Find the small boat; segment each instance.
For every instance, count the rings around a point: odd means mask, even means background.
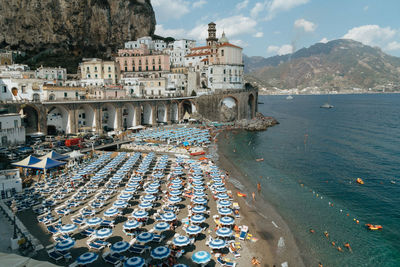
[[[356,181],[358,183],[362,185],[364,184],[364,182],[361,178],[357,178]]]
[[[196,156],[203,155],[206,153],[203,151],[198,151],[200,152],[195,152],[189,154],[192,156]]]
[[[237,196],[242,197],[246,197],[247,195],[243,193],[239,192],[237,192]]]
[[[294,98],[290,95],[289,95],[285,98],[288,100],[292,100]]]
[[[257,158],[256,161],[259,162],[264,161],[264,159],[262,158]]]
[[[384,228],[380,225],[365,224],[367,225],[365,226],[367,226],[369,230],[380,230]]]
[[[329,109],[334,107],[334,106],[328,103],[325,103],[319,107],[322,108]]]

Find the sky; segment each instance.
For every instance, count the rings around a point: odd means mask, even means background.
[[[157,24],[155,33],[165,37],[169,36],[179,39],[195,39],[198,45],[204,44],[207,36],[207,24],[214,21],[217,25],[217,34],[219,38],[224,31],[230,42],[244,48],[243,52],[249,56],[261,56],[266,57],[287,54],[304,47],[308,47],[318,42],[323,42],[343,38],[356,40],[368,45],[380,47],[383,51],[391,55],[400,57],[400,0],[395,0],[151,0],[156,16]]]

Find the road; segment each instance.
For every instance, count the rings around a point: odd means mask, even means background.
[[[116,146],[120,146],[120,145],[132,142],[131,140],[122,140],[124,141],[119,141],[107,144],[104,144],[99,146],[95,146],[94,149],[97,150],[101,150],[109,147]],[[84,153],[88,152],[92,150],[92,147],[87,148],[81,149],[81,152]]]

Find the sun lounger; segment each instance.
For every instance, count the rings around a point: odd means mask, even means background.
[[[62,259],[63,257],[63,255],[55,250],[56,249],[52,249],[52,250],[47,251],[49,257],[56,261],[57,263],[57,261]]]
[[[236,249],[232,243],[229,245],[229,251],[236,257],[234,258],[239,258],[241,255],[240,254]]]
[[[102,241],[104,240],[100,240],[96,239],[98,240],[93,240],[93,243],[103,246],[108,247],[112,244],[110,242]]]
[[[88,237],[92,235],[93,234],[95,230],[90,228],[84,230],[80,233],[83,235]]]
[[[135,245],[132,245],[129,249],[130,252],[138,254],[141,254],[147,251],[150,251],[150,247],[148,246],[146,246],[138,244],[133,244]]]
[[[219,258],[218,256],[217,261],[221,266],[234,267],[237,265],[235,264],[237,263],[224,261],[220,256]]]
[[[47,227],[47,231],[52,234],[54,234],[58,233],[58,228],[53,225],[51,225]]]
[[[102,257],[104,260],[104,261],[113,265],[116,266],[121,263],[120,259],[118,257],[114,257],[110,252],[107,252],[103,254]]]
[[[161,243],[165,238],[165,236],[163,235],[154,234],[153,236],[153,240],[151,241]]]
[[[103,220],[100,225],[100,226],[109,227],[114,227],[114,220]]]
[[[93,242],[89,242],[88,244],[87,242],[88,247],[91,249],[99,251],[103,249],[104,247],[104,246],[97,244]]]
[[[241,231],[239,237],[240,240],[245,240],[246,237],[248,232],[248,226],[244,225],[242,226],[241,227]]]

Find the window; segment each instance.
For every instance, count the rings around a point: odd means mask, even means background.
[[[79,93],[78,95],[78,92],[75,92],[75,96],[78,97]]]
[[[210,68],[210,74],[213,74],[213,70],[214,69]]]
[[[224,76],[224,82],[226,82],[226,78]]]
[[[0,122],[0,129],[2,129],[2,122]]]
[[[159,95],[161,95],[161,90],[159,90]]]
[[[99,75],[95,74],[95,78],[98,78],[98,76]]]
[[[153,57],[152,62],[153,66],[155,63],[155,59]]]
[[[161,70],[161,64],[159,67],[159,70]]]
[[[109,74],[108,77],[111,78],[111,74]]]
[[[226,70],[224,68],[223,73],[224,74],[226,74]]]
[[[146,66],[146,71],[148,71],[148,66]]]
[[[95,66],[94,69],[95,72],[97,72],[97,66]]]
[[[158,85],[161,86],[161,82],[158,82]]]
[[[14,120],[14,128],[18,128],[18,120]]]
[[[139,65],[141,65],[141,59],[139,59]]]
[[[111,66],[108,67],[108,72],[111,72]]]
[[[87,66],[87,72],[91,71],[90,70],[89,66],[88,68]],[[46,78],[47,78],[47,77],[46,76]]]
[[[128,69],[126,65],[125,67],[125,71],[128,71]]]
[[[89,74],[87,74],[87,78],[90,78],[92,76]]]
[[[7,87],[8,86],[4,85],[2,87],[2,92],[5,93],[7,92]]]
[[[67,98],[68,95],[67,92],[64,92],[64,98]]]
[[[154,72],[155,70],[155,66],[153,64],[152,68]]]
[[[221,50],[221,56],[224,56],[224,50]]]
[[[161,58],[158,58],[158,64],[161,64]]]

